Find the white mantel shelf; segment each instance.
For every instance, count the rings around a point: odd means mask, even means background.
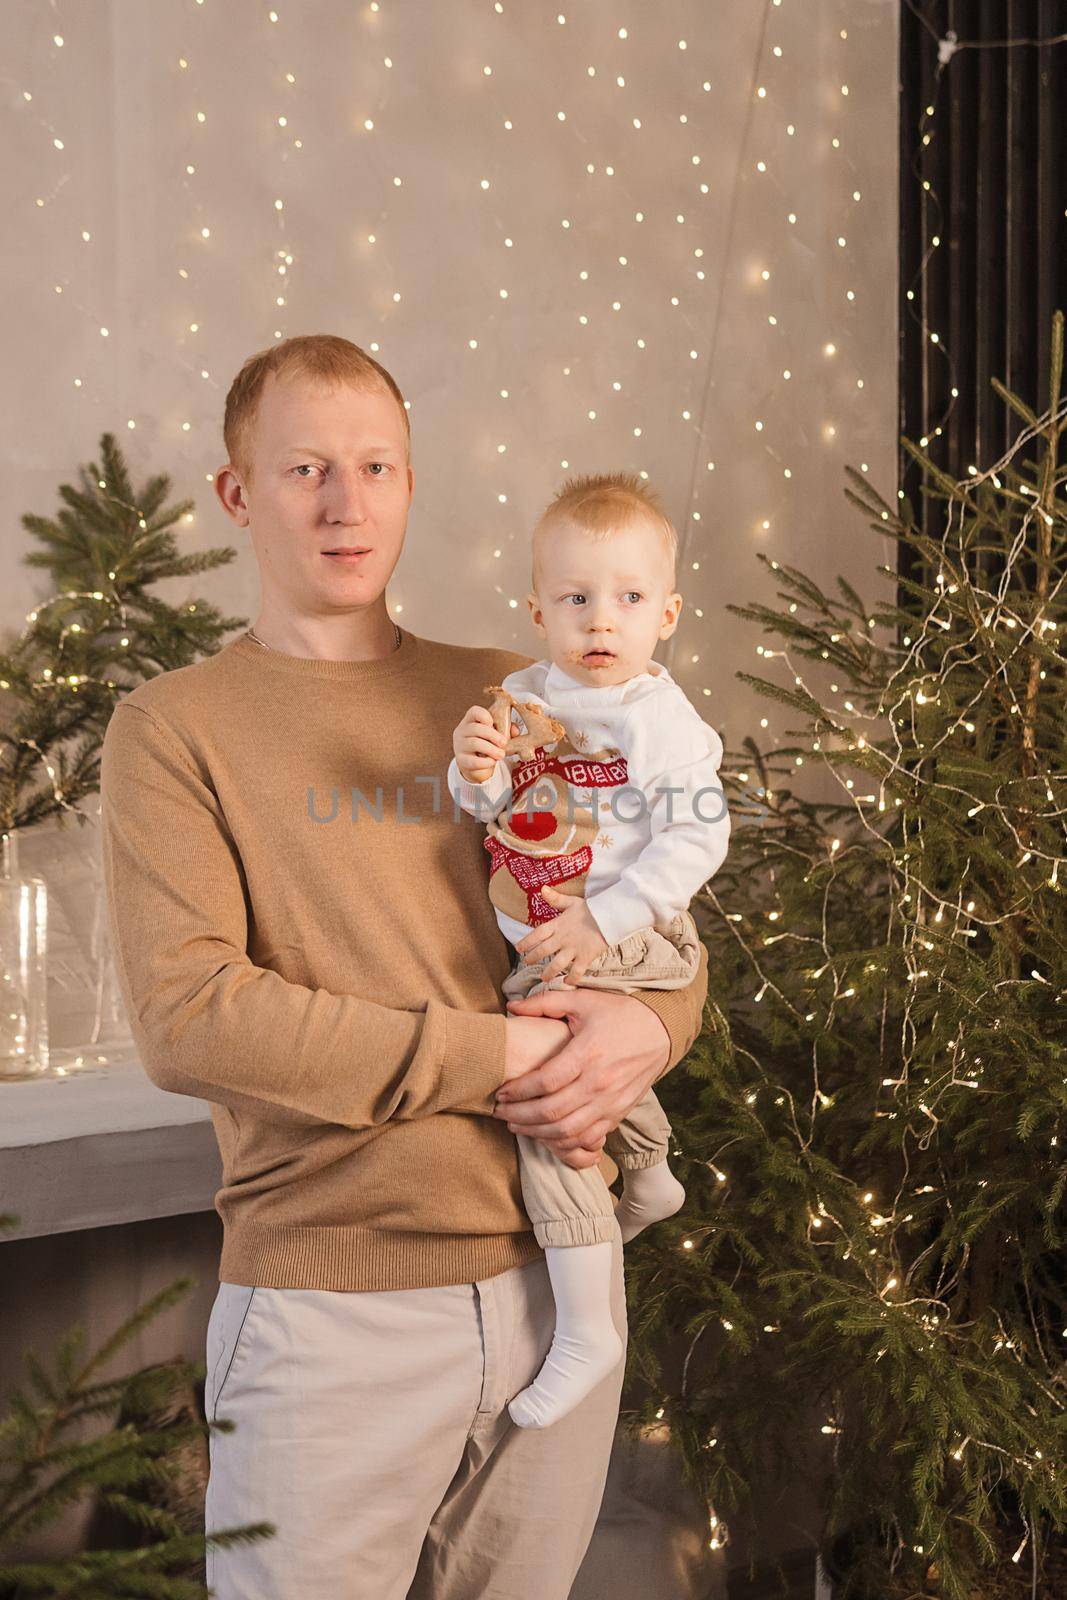
[[[211,1210],[221,1181],[221,1165],[207,1101],[159,1090],[136,1062],[68,1069],[66,1076],[0,1084],[0,1212],[19,1215],[19,1227],[0,1234],[0,1243],[141,1220]]]

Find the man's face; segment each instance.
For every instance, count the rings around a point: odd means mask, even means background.
[[[645,520],[635,519],[629,526],[600,541],[567,522],[542,530],[539,536],[537,588],[527,598],[535,630],[547,641],[550,658],[575,680],[587,684],[618,684],[647,669],[658,641],[673,634],[683,601],[673,589],[672,563],[656,530]]]
[[[381,597],[401,552],[415,477],[407,462],[407,437],[400,406],[388,391],[358,390],[346,385],[330,388],[302,378],[280,382],[270,373],[262,391],[250,443],[251,477],[246,483],[234,467],[219,473],[216,487],[224,506],[239,526],[248,526],[260,570],[264,597],[299,615],[319,615],[363,609]]]

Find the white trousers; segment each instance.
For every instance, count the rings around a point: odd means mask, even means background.
[[[505,1404],[536,1377],[553,1338],[554,1308],[545,1259],[478,1282],[413,1290],[344,1292],[220,1284],[207,1334],[206,1414],[235,1422],[234,1433],[212,1432],[207,1532],[263,1520],[276,1524],[277,1535],[250,1545],[207,1551],[207,1583],[216,1600],[566,1600],[593,1533],[602,1498],[617,1418],[625,1359],[575,1410],[548,1429],[519,1429],[509,1418]],[[621,1237],[615,1228],[611,1311],[625,1347],[626,1319]]]

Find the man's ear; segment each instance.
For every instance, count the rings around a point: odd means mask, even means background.
[[[671,637],[675,631],[683,604],[683,599],[680,593],[675,592],[668,596],[664,604],[659,636],[662,641]]]
[[[233,465],[228,463],[216,472],[214,483],[215,491],[227,515],[240,527],[248,527],[250,520],[245,494],[245,488]]]
[[[526,597],[532,624],[540,636],[545,637],[546,633],[543,620],[543,612],[539,598],[535,592],[530,592]]]

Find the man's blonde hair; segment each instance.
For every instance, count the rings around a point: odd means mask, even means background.
[[[656,492],[637,473],[615,473],[611,474],[577,476],[567,479],[540,517],[533,534],[534,587],[538,580],[538,535],[561,524],[575,526],[595,539],[607,539],[640,521],[648,521],[662,539],[669,560],[673,585],[677,548],[677,532],[663,510]]]
[[[223,433],[229,460],[247,481],[251,476],[251,443],[260,396],[269,373],[274,373],[280,382],[295,376],[318,380],[327,386],[345,384],[362,391],[385,391],[395,396],[403,418],[409,458],[411,440],[410,421],[402,393],[390,373],[360,347],[338,335],[318,334],[292,337],[248,357],[230,387],[225,406]]]

